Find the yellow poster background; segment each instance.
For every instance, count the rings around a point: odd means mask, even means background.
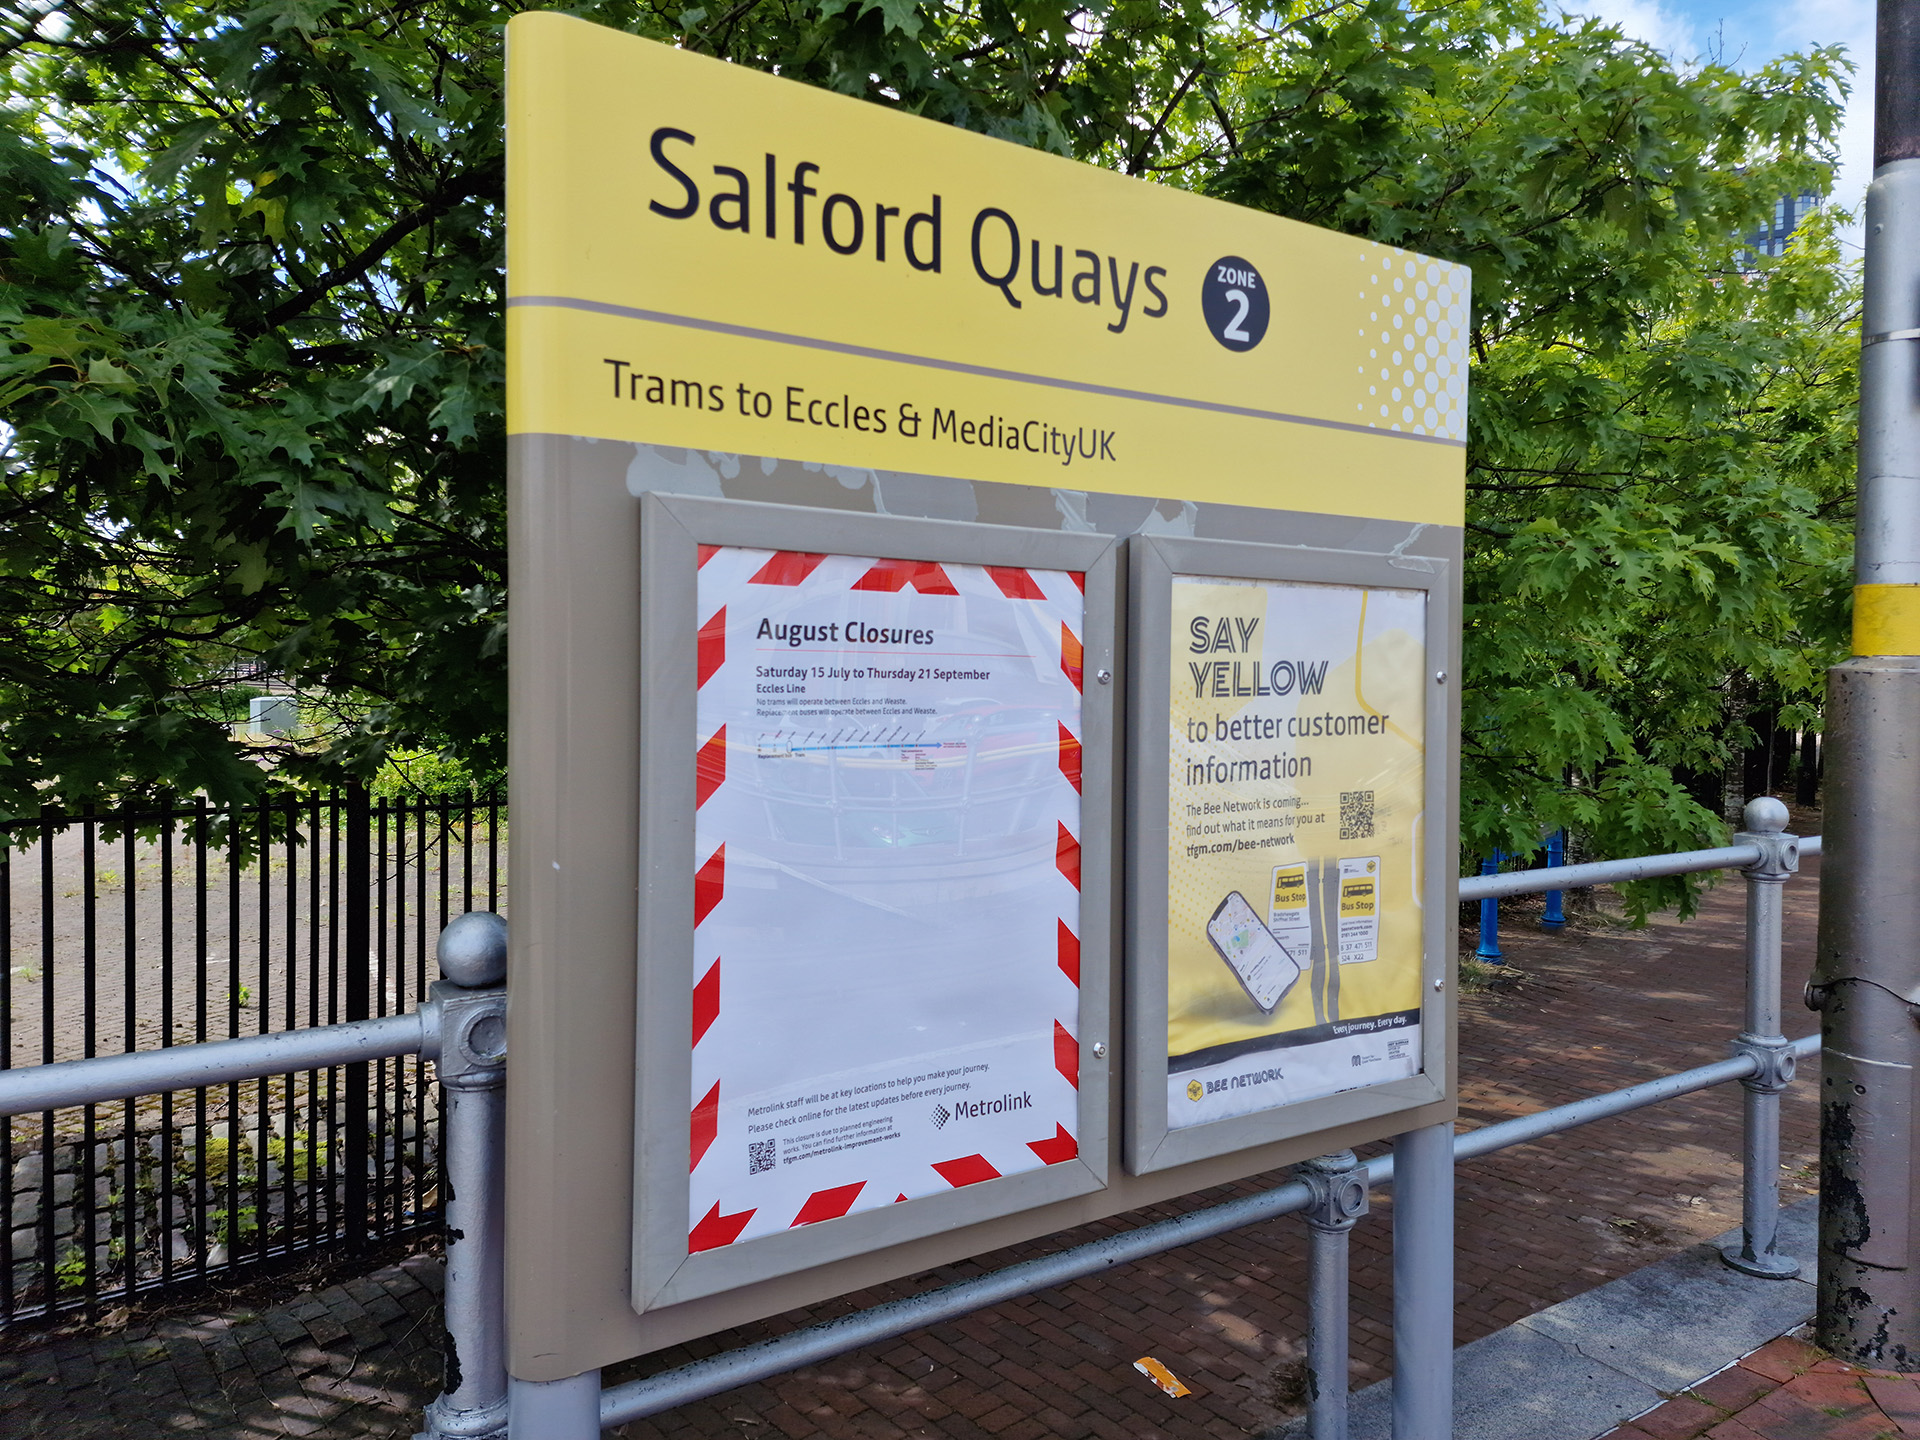
[[[1173,585],[1169,737],[1168,1054],[1175,1057],[1341,1021],[1416,1009],[1421,1003],[1420,819],[1424,808],[1424,592],[1346,586],[1177,579]],[[1207,935],[1208,923],[1225,896],[1236,890],[1267,920],[1277,867],[1316,863],[1322,883],[1307,885],[1314,955],[1297,957],[1304,971],[1269,1015],[1261,1012]],[[1377,959],[1338,964],[1338,861],[1377,857]],[[1232,694],[1256,689],[1254,666],[1269,690],[1281,661],[1309,674],[1310,694],[1297,677],[1285,695]],[[1230,738],[1235,725],[1256,736],[1271,728],[1276,738]]]

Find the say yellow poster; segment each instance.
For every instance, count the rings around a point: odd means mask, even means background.
[[[1419,1073],[1421,1061],[1421,826],[1425,789],[1423,702],[1427,596],[1422,590],[1176,577],[1173,585],[1169,723],[1168,1126],[1190,1126]]]

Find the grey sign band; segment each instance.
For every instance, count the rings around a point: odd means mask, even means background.
[[[507,299],[508,307],[560,308],[645,321],[883,361],[1130,400],[1437,445],[1464,449],[1464,441],[1347,422],[1102,385],[906,353],[565,296],[517,296]]]
[[[1920,339],[1920,329],[1910,328],[1890,331],[1862,337],[1862,348],[1886,342]]]

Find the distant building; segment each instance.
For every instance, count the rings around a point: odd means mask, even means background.
[[[1790,238],[1802,221],[1820,205],[1820,197],[1811,191],[1776,200],[1770,222],[1750,232],[1744,237],[1745,245],[1742,256],[1743,268],[1757,268],[1758,256],[1777,257],[1783,254]]]

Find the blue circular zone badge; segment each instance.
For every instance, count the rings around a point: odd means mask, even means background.
[[[1270,301],[1263,277],[1250,262],[1238,256],[1225,256],[1209,266],[1203,283],[1201,301],[1202,314],[1211,333],[1222,346],[1236,352],[1250,350],[1260,343],[1267,330],[1270,318]]]

